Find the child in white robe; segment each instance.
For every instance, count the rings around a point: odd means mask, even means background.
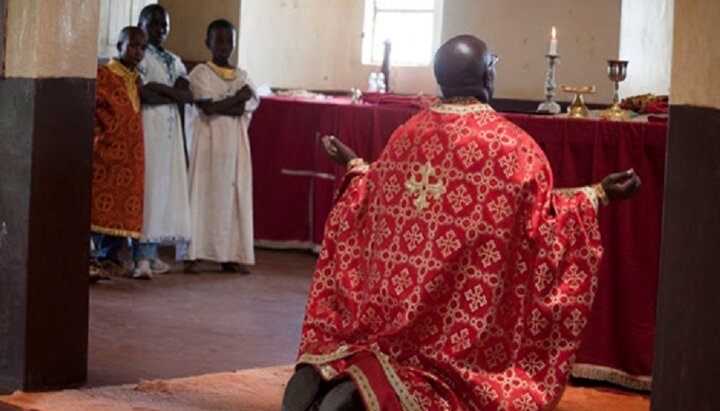
[[[230,65],[229,58],[235,47],[236,29],[228,20],[215,20],[208,26],[206,44],[212,53],[212,61],[196,66],[190,74],[190,87],[200,112],[191,127],[193,131],[190,170],[190,203],[192,232],[185,272],[197,273],[197,260],[220,262],[223,271],[248,274],[250,265],[254,265],[252,195],[252,173],[248,129],[252,112],[259,106],[259,100],[245,71]]]
[[[190,220],[187,173],[182,124],[178,105],[192,102],[186,70],[180,58],[163,47],[170,26],[169,15],[161,5],[153,4],[144,8],[140,14],[139,25],[148,36],[149,44],[145,57],[138,67],[143,84],[141,91],[146,164],[143,227],[140,243],[134,246],[134,259],[136,263],[134,274],[135,278],[150,278],[153,273],[168,271],[170,267],[158,258],[157,248],[159,244],[176,244],[179,256],[184,258],[185,249],[190,237]]]

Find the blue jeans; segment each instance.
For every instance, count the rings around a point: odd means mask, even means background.
[[[116,253],[120,249],[125,238],[98,233],[91,233],[91,240],[95,249],[91,253],[91,259],[96,262],[110,258],[116,257]]]
[[[148,260],[150,261],[158,259],[158,244],[154,243],[144,243],[137,240],[133,240],[133,254],[133,261],[137,262],[143,260]]]

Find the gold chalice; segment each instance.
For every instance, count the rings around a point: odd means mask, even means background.
[[[584,102],[583,95],[586,94],[594,94],[596,91],[596,85],[580,87],[571,87],[564,85],[560,85],[561,91],[569,93],[573,93],[576,95],[568,108],[568,116],[576,118],[588,118],[588,109]]]
[[[604,111],[602,117],[609,120],[625,120],[629,119],[629,113],[621,108],[619,103],[620,101],[618,92],[619,86],[619,82],[625,80],[627,73],[627,69],[628,61],[618,60],[608,60],[608,78],[615,83],[612,105],[608,109]]]

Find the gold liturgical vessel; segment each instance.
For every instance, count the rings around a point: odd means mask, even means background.
[[[560,87],[562,91],[576,94],[572,102],[567,109],[569,117],[578,118],[588,118],[588,109],[584,102],[583,95],[586,94],[594,94],[596,91],[596,85],[581,87],[570,87],[562,84]]]
[[[619,83],[625,79],[627,75],[627,69],[628,61],[620,60],[608,60],[608,76],[611,81],[615,82],[612,105],[608,109],[603,112],[602,117],[609,120],[629,120],[629,113],[621,108],[619,102],[620,102],[618,93]]]

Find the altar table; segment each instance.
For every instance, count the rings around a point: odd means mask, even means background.
[[[600,268],[600,283],[592,313],[573,372],[573,376],[607,381],[638,389],[649,390],[654,345],[655,313],[659,258],[667,125],[663,123],[633,122],[613,122],[506,113],[505,116],[533,136],[550,161],[556,187],[571,187],[587,185],[598,181],[608,173],[633,167],[643,180],[642,188],[634,199],[601,210],[600,223],[605,253]],[[254,115],[249,132],[253,161],[255,245],[283,248],[309,248],[317,250],[322,240],[324,221],[332,206],[335,188],[344,171],[329,161],[323,152],[320,137],[332,133],[370,162],[377,158],[394,130],[420,109],[410,106],[352,104],[346,99],[304,100],[285,97],[266,97]]]

